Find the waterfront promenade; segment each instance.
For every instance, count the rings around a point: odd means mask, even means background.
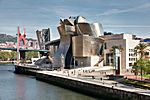
[[[72,73],[71,75],[71,72],[75,71],[73,70],[68,71],[66,70],[65,74],[64,71],[38,71],[37,73],[47,74],[48,75],[52,75],[65,78],[72,79],[80,81],[84,81],[85,82],[94,84],[103,86],[110,87],[116,89],[122,90],[130,92],[134,92],[139,94],[143,94],[149,96],[150,96],[150,90],[143,89],[134,87],[132,86],[128,86],[117,82],[112,80],[110,80],[106,77],[97,76],[93,78],[94,77],[90,76],[92,77],[88,76],[76,75],[78,74],[76,71],[77,74]],[[69,75],[68,73],[69,71]]]
[[[33,70],[33,68],[22,66],[17,66],[16,65],[15,70],[20,71],[20,69],[23,73],[24,74],[30,74],[35,75],[37,80],[45,81],[51,84],[57,85],[63,87],[63,88],[67,88],[77,92],[86,94],[92,96],[109,100],[134,100],[142,100],[142,99],[146,100],[150,100],[150,90],[143,89],[132,87],[134,86],[129,86],[119,83],[122,79],[117,79],[117,81],[109,80],[109,78],[105,76],[101,75],[103,74],[99,72],[96,73],[91,70],[90,70],[87,68],[83,69],[85,68],[69,69],[71,70],[65,69],[51,71],[41,70]]]

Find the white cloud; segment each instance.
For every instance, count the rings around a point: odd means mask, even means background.
[[[140,9],[150,8],[150,3],[146,3],[148,4],[144,4],[136,7],[125,9],[111,9],[105,12],[104,12],[96,15],[99,16],[107,15],[116,14],[129,12],[136,11]]]

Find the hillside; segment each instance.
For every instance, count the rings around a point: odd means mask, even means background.
[[[12,36],[10,35],[4,34],[0,34],[0,43],[11,42],[15,42],[16,44],[17,40],[17,37]],[[25,39],[28,40],[35,40],[31,38],[30,38]]]
[[[0,43],[11,42],[17,42],[17,41],[16,37],[14,37],[10,35],[4,34],[0,34]]]

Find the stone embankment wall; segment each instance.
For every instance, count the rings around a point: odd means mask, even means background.
[[[133,92],[130,92],[126,90],[117,89],[111,86],[106,86],[94,83],[95,82],[90,82],[79,79],[72,78],[68,77],[62,76],[52,74],[48,74],[38,73],[37,72],[36,77],[39,81],[40,80],[48,82],[52,84],[62,86],[60,87],[68,88],[72,90],[92,96],[100,98],[103,98],[109,100],[150,100],[150,96],[148,96],[146,95]]]
[[[15,65],[15,71],[14,72],[18,74],[23,74],[36,76],[37,70],[39,69],[27,67],[22,65]]]
[[[29,68],[21,66],[15,66],[15,69],[16,73],[26,74],[35,75],[36,77],[36,79],[48,82],[52,84],[60,86],[66,88],[71,89],[71,90],[86,94],[90,96],[93,96],[99,98],[103,98],[107,100],[150,100],[150,96],[143,93],[139,93],[133,92],[119,88],[118,88],[114,86],[113,87],[108,85],[96,83],[95,82],[83,80],[60,75],[48,73],[43,73],[43,71],[40,72],[36,70],[38,69]]]

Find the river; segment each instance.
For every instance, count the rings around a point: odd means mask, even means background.
[[[40,81],[36,80],[35,77],[31,76],[17,74],[13,73],[14,69],[14,66],[12,65],[0,65],[0,100],[98,100],[95,98],[91,97],[75,92],[69,90],[56,86]]]

